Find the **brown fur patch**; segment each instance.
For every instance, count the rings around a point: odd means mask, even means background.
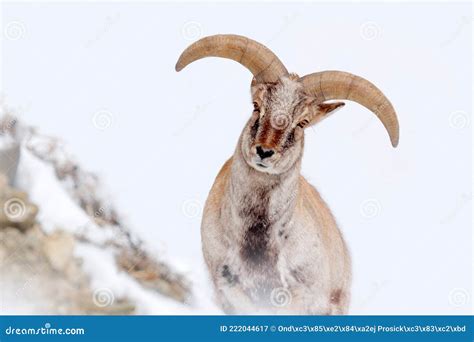
[[[272,128],[271,125],[270,119],[268,117],[264,119],[263,125],[261,131],[258,137],[257,143],[261,144],[262,145],[267,145],[266,143],[268,139],[268,137],[271,133]],[[269,148],[272,146],[265,146]]]
[[[331,292],[330,301],[333,304],[339,304],[341,302],[342,294],[342,290],[340,289],[336,289]]]
[[[271,140],[271,146],[277,146],[279,143],[284,132],[283,130],[274,130],[273,133]]]

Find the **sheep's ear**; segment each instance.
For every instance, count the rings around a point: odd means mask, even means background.
[[[321,103],[314,105],[313,106],[313,113],[311,121],[311,125],[319,122],[333,114],[343,107],[346,104],[343,102],[331,102],[329,103]]]
[[[266,88],[265,84],[261,83],[258,83],[255,78],[252,79],[251,86],[251,92],[252,100],[255,102],[260,102],[263,100],[263,96],[266,90]]]
[[[314,102],[316,101],[311,101],[306,108],[306,113],[298,122],[297,126],[304,128],[311,126],[321,121],[337,111],[337,110],[341,108],[346,104],[343,102],[319,103]]]
[[[257,78],[253,77],[251,83],[251,88],[252,88],[258,84],[256,79]]]
[[[330,103],[321,103],[317,105],[316,106],[316,111],[317,115],[321,116],[324,118],[334,113],[345,105],[345,103],[343,102],[334,102]]]

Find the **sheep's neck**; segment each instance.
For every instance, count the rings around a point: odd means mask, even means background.
[[[226,206],[233,224],[233,229],[237,230],[237,234],[248,238],[260,240],[268,238],[275,229],[280,230],[286,226],[292,217],[297,198],[301,161],[297,161],[290,170],[278,175],[267,174],[256,170],[246,163],[239,147],[234,155],[228,190],[228,200]]]

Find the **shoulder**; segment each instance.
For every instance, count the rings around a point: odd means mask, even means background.
[[[300,176],[299,183],[299,198],[297,204],[297,211],[301,214],[307,219],[311,220],[313,224],[324,227],[331,226],[335,225],[335,221],[331,212],[328,206],[314,186],[309,183],[303,176]]]
[[[232,156],[224,164],[219,172],[209,193],[205,206],[203,216],[203,224],[207,224],[209,220],[213,221],[213,225],[216,223],[214,221],[218,220],[220,210],[222,201],[225,195],[227,183],[230,176],[230,172],[232,163]]]

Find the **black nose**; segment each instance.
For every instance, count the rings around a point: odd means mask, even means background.
[[[271,157],[274,153],[274,151],[270,149],[265,149],[260,146],[257,146],[256,149],[257,154],[259,155],[262,160],[268,157]]]

